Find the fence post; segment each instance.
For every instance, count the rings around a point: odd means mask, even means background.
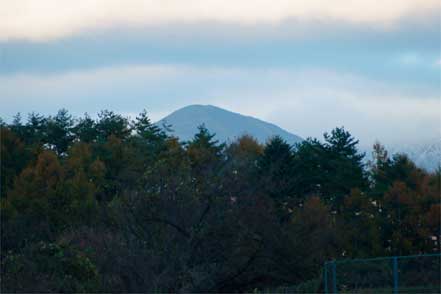
[[[327,264],[329,263],[325,262],[324,267],[324,293],[326,294],[330,293],[328,291],[328,279]]]
[[[398,294],[398,278],[399,280],[398,271],[398,260],[397,256],[394,256],[393,259],[393,270],[394,288],[394,294]]]
[[[332,265],[333,281],[333,293],[338,293],[337,286],[336,269],[336,261],[334,261],[336,260],[332,261]]]

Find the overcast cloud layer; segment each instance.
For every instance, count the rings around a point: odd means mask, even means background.
[[[51,115],[64,106],[77,115],[87,112],[93,114],[105,107],[131,116],[145,107],[156,120],[178,108],[190,104],[212,104],[269,121],[303,137],[317,136],[334,127],[344,125],[367,145],[377,139],[388,144],[415,143],[439,138],[441,134],[440,75],[441,71],[440,2],[429,0],[342,1],[240,0],[233,1],[203,0],[119,1],[115,0],[39,1],[0,1],[0,116],[8,121],[17,112],[36,111]]]
[[[248,26],[263,23],[274,25],[291,18],[298,19],[302,21],[319,20],[329,20],[353,23],[360,23],[388,28],[393,27],[395,23],[410,15],[421,17],[426,13],[441,8],[439,0],[382,0],[381,2],[368,0],[310,0],[306,1],[288,0],[237,0],[233,1],[217,0],[77,0],[40,0],[36,1],[22,0],[3,1],[0,13],[1,22],[0,29],[1,39],[20,38],[39,40],[60,37],[92,29],[122,26],[132,27],[141,26],[163,25],[173,23],[190,23],[211,21],[225,23],[233,23]]]

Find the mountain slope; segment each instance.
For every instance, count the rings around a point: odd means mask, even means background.
[[[389,156],[392,157],[396,154],[406,154],[417,166],[426,170],[430,172],[435,172],[441,165],[441,139],[438,138],[422,142],[415,143],[401,144],[386,144],[385,147],[388,152]],[[372,147],[365,147],[360,150],[366,154],[366,162],[372,159]]]
[[[391,153],[403,153],[407,154],[412,161],[414,161],[417,166],[425,168],[426,170],[434,172],[441,166],[441,139],[435,139],[427,142],[421,142],[416,144],[400,146],[390,147],[389,149]]]
[[[245,134],[255,137],[259,142],[264,143],[271,137],[278,135],[285,139],[288,143],[293,144],[302,141],[302,138],[288,132],[275,125],[249,116],[245,116],[237,113],[231,112],[221,108],[209,105],[190,105],[174,112],[157,122],[156,125],[161,127],[165,124],[170,124],[173,131],[171,134],[178,137],[183,141],[191,140],[197,131],[197,127],[204,124],[209,131],[216,134],[215,138],[221,142],[229,142]]]

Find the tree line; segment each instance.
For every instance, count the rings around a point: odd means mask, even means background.
[[[228,144],[216,141],[214,135],[202,125],[192,140],[181,142],[152,123],[145,110],[132,120],[111,111],[101,111],[95,119],[87,115],[76,119],[64,109],[51,117],[31,112],[25,122],[18,113],[10,124],[1,121],[1,291],[6,292],[249,292],[289,285],[320,284],[323,262],[332,259],[414,254],[440,252],[440,171],[429,172],[416,166],[405,154],[390,155],[380,143],[374,144],[372,160],[367,163],[357,148],[358,141],[342,127],[324,134],[323,140],[309,138],[293,146],[276,136],[263,145],[250,136],[245,135]]]

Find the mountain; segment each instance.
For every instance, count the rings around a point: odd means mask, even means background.
[[[441,166],[441,139],[435,139],[430,141],[414,144],[391,147],[389,149],[391,153],[403,153],[407,154],[412,161],[414,161],[417,166],[424,168],[429,171],[434,171]]]
[[[248,116],[243,115],[210,105],[190,105],[175,111],[155,124],[161,128],[165,124],[170,125],[173,132],[168,134],[174,135],[183,141],[191,140],[197,131],[198,126],[204,124],[209,131],[216,134],[215,138],[221,142],[231,142],[242,135],[247,134],[256,138],[259,142],[264,143],[271,137],[278,135],[284,139],[291,145],[304,140],[298,136],[288,132],[273,124]]]
[[[431,140],[423,141],[423,142],[403,144],[386,144],[385,147],[391,157],[397,154],[406,154],[417,166],[426,170],[430,172],[435,172],[441,165],[441,139],[433,139]],[[372,159],[372,148],[364,147],[360,151],[365,152],[366,156],[365,160],[367,162]]]

